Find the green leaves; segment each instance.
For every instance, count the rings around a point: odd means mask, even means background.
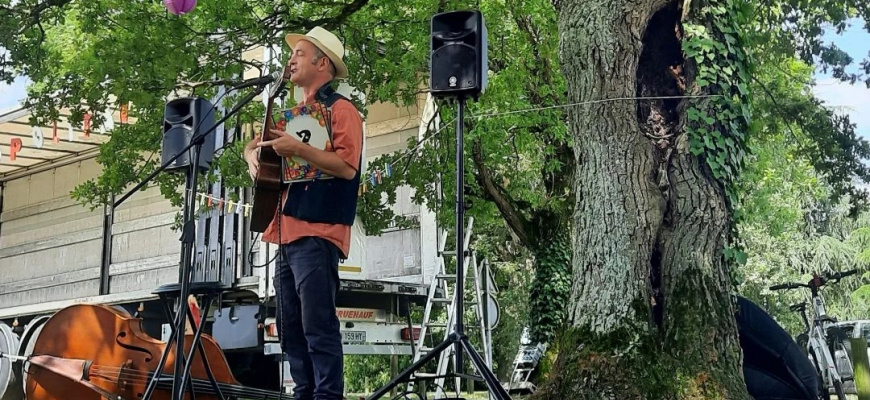
[[[20,0],[13,5],[0,5],[0,45],[9,51],[0,60],[0,78],[8,81],[17,73],[26,74],[32,82],[25,105],[32,108],[34,123],[52,123],[62,110],[69,110],[73,124],[79,124],[86,111],[118,110],[121,104],[130,104],[129,115],[136,124],[116,128],[110,141],[102,147],[99,160],[104,170],[99,177],[76,188],[73,195],[80,203],[97,206],[156,168],[155,160],[142,155],[158,152],[160,148],[163,105],[168,98],[194,96],[214,99],[219,85],[241,80],[243,70],[249,68],[263,75],[274,71],[284,60],[264,60],[261,46],[285,47],[284,34],[293,31],[304,31],[316,24],[335,30],[348,41],[348,62],[353,71],[350,83],[366,89],[373,82],[388,81],[395,90],[387,94],[388,87],[368,96],[373,101],[398,98],[412,99],[421,81],[415,73],[424,69],[424,46],[428,25],[423,23],[433,9],[430,1],[405,1],[403,10],[392,3],[365,0],[327,3],[304,1],[298,2],[253,0],[200,1],[194,11],[181,17],[169,14],[160,2],[132,2],[120,0],[97,0],[84,2]],[[225,150],[216,164],[231,185],[249,185],[237,145]],[[372,42],[387,34],[400,35],[398,41],[415,37],[413,53],[389,40],[388,48],[398,56],[380,59]],[[244,125],[262,120],[262,105],[252,101],[237,118],[228,121],[228,127]],[[171,175],[159,175],[155,181],[175,203],[179,200],[177,180]],[[250,89],[231,93],[222,99],[225,106],[233,107]],[[364,43],[368,44],[366,51],[355,51]]]
[[[797,60],[785,60],[759,70],[752,84],[753,92],[765,94],[753,97],[750,105],[757,119],[748,142],[751,155],[739,181],[741,197],[739,208],[742,215],[738,227],[743,248],[748,254],[747,263],[739,268],[743,281],[739,292],[761,304],[791,332],[796,333],[803,327],[796,314],[788,310],[788,305],[803,299],[804,292],[771,292],[766,288],[777,283],[807,281],[813,273],[854,268],[867,271],[863,256],[870,241],[870,230],[866,229],[866,215],[856,220],[848,218],[848,195],[836,201],[832,195],[837,190],[830,176],[816,168],[813,161],[817,154],[807,150],[814,136],[800,125],[792,122],[797,113],[810,114],[811,107],[798,109],[795,104],[812,104],[812,95],[807,86],[812,72],[811,67]],[[863,296],[844,296],[860,286],[862,279],[850,277],[842,281],[835,289],[823,292],[831,313],[841,319],[847,319],[865,310],[867,303],[858,302]]]
[[[753,84],[756,95],[748,105],[758,117],[757,135],[769,135],[781,132],[786,133],[794,144],[793,153],[806,158],[832,188],[833,201],[845,196],[851,200],[853,215],[866,207],[866,198],[855,182],[870,180],[870,170],[863,160],[870,158],[870,144],[855,133],[854,127],[846,116],[837,115],[823,103],[813,96],[810,89],[812,66],[796,60],[787,60],[779,62],[769,62],[769,67],[757,74]]]
[[[683,23],[685,35],[682,44],[683,53],[696,71],[693,89],[697,93],[711,94],[711,97],[692,101],[687,111],[686,130],[688,134],[691,154],[702,157],[714,178],[723,184],[732,210],[737,201],[736,192],[733,186],[740,173],[745,152],[745,140],[751,121],[751,116],[746,106],[749,96],[747,74],[749,58],[746,52],[744,35],[737,22],[749,18],[737,0],[729,0],[702,6],[694,20],[704,23]]]
[[[468,212],[479,221],[486,220],[503,225],[507,219],[524,245],[529,245],[530,230],[536,219],[549,212],[559,217],[551,219],[553,224],[566,224],[570,217],[574,161],[562,110],[554,106],[564,104],[565,83],[558,65],[558,39],[555,12],[547,0],[522,1],[484,1],[479,6],[486,16],[489,41],[489,73],[487,90],[478,102],[469,102],[466,114],[466,199],[472,204]],[[414,155],[402,159],[401,168],[392,167],[402,184],[410,185],[419,196],[415,201],[425,201],[431,207],[454,196],[455,156],[453,120],[456,106],[445,102],[438,106],[443,130],[426,141]],[[424,6],[419,11],[410,7],[402,12],[413,12],[413,26],[422,28],[421,32],[396,33],[396,37],[412,44],[410,48],[402,46],[400,50],[405,58],[418,60],[417,65],[396,65],[394,60],[402,57],[377,59],[374,63],[389,74],[426,77],[428,54],[428,15]],[[446,212],[439,214],[443,226],[453,226],[452,204],[448,204]],[[380,203],[372,201],[363,205],[363,213],[381,213],[368,207],[381,207]],[[383,155],[383,162],[401,157],[404,151]],[[392,188],[369,188],[371,199],[377,198],[379,191]],[[380,97],[383,87],[373,87],[374,94]],[[438,182],[443,191],[432,190],[433,182]],[[410,139],[408,147],[417,146],[416,139]],[[366,226],[376,231],[381,225]],[[395,91],[391,88],[387,94],[395,97]],[[395,50],[386,45],[388,52]]]
[[[870,74],[867,70],[867,54],[848,55],[833,43],[823,40],[829,32],[841,33],[845,27],[862,17],[866,22],[869,18],[865,0],[804,1],[794,0],[782,0],[759,5],[753,20],[750,39],[754,47],[758,48],[757,55],[766,62],[770,61],[775,62],[795,57],[808,65],[813,65],[823,72],[829,72],[836,78],[845,82],[870,84]],[[864,65],[860,68],[856,68],[859,62]],[[855,60],[852,56],[864,58]]]

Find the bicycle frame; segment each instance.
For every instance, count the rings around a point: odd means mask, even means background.
[[[843,381],[836,368],[836,364],[831,353],[826,343],[826,336],[824,333],[828,326],[822,317],[826,316],[826,312],[823,301],[820,296],[815,296],[811,298],[814,304],[813,311],[813,320],[811,324],[806,314],[806,310],[803,306],[799,310],[805,326],[805,331],[808,337],[806,345],[807,354],[811,361],[817,368],[825,385],[829,388],[834,386],[834,381],[841,382]],[[806,302],[801,305],[805,306]]]
[[[817,362],[821,365],[818,366],[827,387],[834,387],[834,383],[838,382],[842,384],[843,380],[837,368],[837,364],[834,360],[834,356],[827,345],[828,339],[826,333],[829,326],[833,325],[833,321],[829,318],[825,307],[825,303],[817,287],[811,287],[813,306],[813,322],[812,331],[809,335],[810,339],[807,346],[812,348],[813,352],[816,356],[822,358]]]
[[[830,280],[838,281],[843,277],[855,274],[858,270],[850,270],[842,273],[838,272],[821,277],[816,275],[808,284],[790,283],[771,286],[771,290],[806,288],[810,289],[810,299],[813,309],[812,324],[806,314],[806,303],[799,304],[798,308],[806,328],[807,340],[806,348],[808,357],[817,369],[824,386],[823,390],[828,393],[832,386],[842,400],[846,400],[842,394],[843,378],[837,369],[836,362],[828,344],[829,340],[826,333],[835,322],[827,315],[823,299],[818,290]],[[844,353],[849,365],[851,365],[848,354]],[[835,338],[830,338],[832,344]],[[790,309],[795,310],[794,305]]]

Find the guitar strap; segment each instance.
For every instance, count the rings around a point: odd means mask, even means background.
[[[331,113],[331,108],[338,100],[343,99],[353,103],[351,100],[336,91],[332,86],[333,81],[330,81],[319,89],[315,94],[315,100],[323,104],[329,116],[326,118],[327,130],[330,142],[332,142]],[[361,136],[360,151],[360,160],[358,166],[358,171],[362,173],[364,154],[364,147],[365,135],[363,131]]]

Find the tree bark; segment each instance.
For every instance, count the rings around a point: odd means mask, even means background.
[[[573,135],[576,166],[573,256],[573,287],[567,315],[572,328],[556,342],[559,354],[548,381],[535,396],[542,399],[667,399],[712,398],[748,399],[740,369],[740,354],[729,279],[723,255],[730,222],[723,189],[700,160],[689,152],[687,136],[682,129],[686,104],[678,100],[630,100],[636,96],[670,96],[682,94],[687,84],[682,72],[693,68],[683,60],[679,42],[680,1],[656,0],[613,0],[605,1],[561,0],[555,4],[559,12],[561,66],[568,84],[568,103],[600,101],[567,109],[569,128]]]

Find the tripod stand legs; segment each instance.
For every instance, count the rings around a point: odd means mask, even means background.
[[[456,278],[457,284],[454,303],[456,319],[453,332],[448,335],[443,341],[430,352],[402,372],[385,386],[370,396],[368,400],[379,399],[400,383],[408,382],[411,375],[437,356],[451,346],[456,346],[454,357],[454,376],[466,376],[461,373],[463,367],[463,352],[468,354],[474,367],[481,375],[491,395],[497,400],[509,400],[510,397],[483,359],[472,346],[464,332],[464,323],[463,319],[464,305],[463,294],[464,270],[461,266],[465,251],[463,241],[465,237],[463,233],[464,211],[464,157],[463,134],[464,112],[467,99],[461,95],[458,99],[456,123],[456,203],[455,207],[456,217],[456,257],[457,261]]]
[[[482,376],[489,391],[496,400],[509,400],[510,398],[506,390],[501,385],[494,373],[489,368],[481,356],[474,348],[467,336],[463,336],[458,339],[466,353],[470,356],[472,364],[475,368]]]
[[[442,352],[455,343],[453,339],[455,333],[449,336],[447,340],[444,341],[434,348],[427,354],[419,360],[411,365],[394,378],[386,385],[366,399],[369,400],[373,400],[378,399],[390,392],[391,389],[397,386],[401,383],[409,381],[409,377],[416,371],[420,369],[428,362],[432,360]]]
[[[460,336],[456,332],[449,334],[447,339],[443,341],[422,358],[404,370],[386,385],[366,399],[371,400],[379,399],[388,393],[395,387],[402,383],[410,381],[409,379],[414,372],[419,370],[428,362],[432,360],[451,346],[459,344],[462,348],[470,357],[472,363],[475,368],[482,376],[490,392],[496,400],[510,400],[510,397],[504,388],[502,387],[497,378],[470,342],[468,337],[464,335]],[[454,370],[460,370],[455,365]]]

